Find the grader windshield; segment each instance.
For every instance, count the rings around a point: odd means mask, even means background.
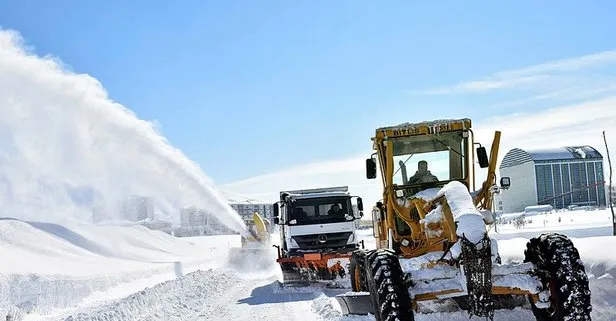
[[[442,181],[459,180],[463,180],[466,176],[464,164],[466,155],[466,141],[463,137],[462,131],[457,131],[453,132],[444,132],[432,135],[423,135],[392,138],[393,160],[393,164],[394,168],[392,181],[394,185],[412,185]]]

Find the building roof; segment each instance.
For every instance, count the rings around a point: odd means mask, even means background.
[[[540,149],[524,150],[519,148],[515,148],[509,151],[504,157],[499,168],[504,168],[516,166],[524,163],[542,161],[569,160],[592,159],[603,159],[602,155],[594,148],[587,145],[581,146],[570,146],[554,148]]]

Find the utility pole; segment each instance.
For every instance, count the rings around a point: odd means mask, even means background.
[[[608,159],[609,171],[609,201],[610,209],[612,214],[613,232],[613,236],[616,236],[616,215],[615,217],[612,201],[612,169],[610,156],[608,147],[605,134],[605,131],[603,131],[603,136],[607,154]]]

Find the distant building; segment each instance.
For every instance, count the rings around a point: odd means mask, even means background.
[[[127,221],[136,222],[143,221],[147,219],[154,219],[154,203],[152,198],[140,196],[131,196],[120,203],[119,208],[119,212],[122,218]]]
[[[137,196],[133,195],[118,202],[106,202],[102,199],[96,198],[92,206],[92,219],[94,223],[99,222],[118,219],[133,222],[137,222],[155,219],[155,206],[154,201],[151,197]]]
[[[273,220],[273,204],[269,203],[258,203],[245,202],[241,203],[231,203],[230,205],[243,219],[248,220],[252,220],[252,216],[254,212],[258,212],[263,218],[268,219],[271,223]]]
[[[232,234],[236,233],[219,221],[216,216],[203,209],[198,208],[194,206],[188,206],[180,209],[181,226],[173,231],[175,236],[197,236],[223,234]]]
[[[603,157],[597,150],[590,146],[573,146],[569,147],[535,150],[525,150],[518,148],[510,150],[504,157],[499,168],[501,177],[506,176],[511,177],[511,187],[506,191],[501,192],[498,198],[498,208],[507,213],[524,211],[527,206],[540,205],[550,205],[555,209],[560,209],[573,205],[583,205],[606,206],[606,193],[604,179]]]

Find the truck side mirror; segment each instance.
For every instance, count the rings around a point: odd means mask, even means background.
[[[482,147],[478,147],[476,151],[480,167],[482,168],[486,168],[489,166],[489,162],[487,154],[485,147],[481,146]]]
[[[361,197],[357,197],[357,206],[359,211],[363,211],[363,201]]]
[[[507,189],[511,186],[510,179],[509,177],[501,177],[500,182],[501,188],[506,189]]]
[[[368,158],[370,159],[366,159],[366,175],[367,179],[372,179],[376,178],[376,161],[372,158]]]
[[[273,215],[275,219],[276,217],[276,220],[279,216],[279,208],[278,203],[274,203],[273,206]],[[278,224],[277,222],[276,224]]]

